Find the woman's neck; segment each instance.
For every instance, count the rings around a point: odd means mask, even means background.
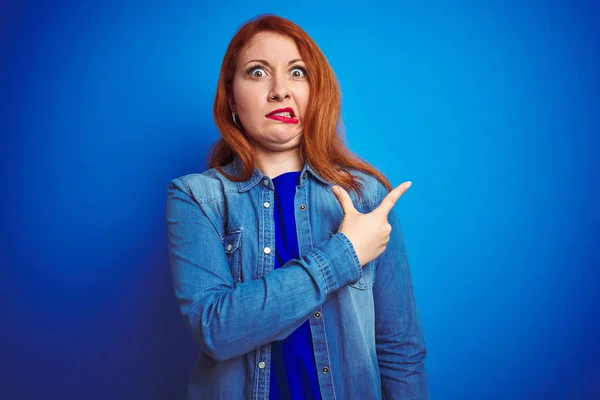
[[[258,169],[270,178],[273,178],[287,172],[303,170],[302,169],[304,165],[299,149],[290,149],[292,150],[276,153],[268,152],[270,153],[255,152],[256,165]]]

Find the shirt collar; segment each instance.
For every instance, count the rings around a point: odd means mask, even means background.
[[[263,173],[255,166],[252,176],[247,181],[241,182],[236,182],[239,192],[244,192],[249,190],[260,182],[266,179],[269,181],[269,185],[272,186],[271,179]],[[306,162],[300,174],[300,186],[304,185],[308,176],[312,176],[327,186],[331,187],[333,184],[322,177]],[[233,160],[232,165],[234,175],[239,175],[243,170],[243,166],[240,158],[236,155]]]

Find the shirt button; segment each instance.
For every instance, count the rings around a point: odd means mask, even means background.
[[[268,208],[270,207],[270,203],[268,202],[264,202],[263,205],[264,208]]]
[[[300,209],[304,211],[305,209],[306,211],[306,205],[302,204],[300,205]]]
[[[233,247],[232,244],[228,244],[227,249],[229,251],[231,251],[232,247]]]
[[[318,311],[314,313],[314,317],[316,318],[320,318],[321,317],[321,313]]]
[[[263,182],[264,185],[267,186],[269,185],[269,181],[266,179],[264,179]]]
[[[260,369],[264,369],[266,365],[266,364],[264,361],[260,361],[258,364],[258,366]]]
[[[322,372],[326,374],[330,371],[329,370],[327,366],[326,366],[322,368]]]
[[[302,179],[306,179],[306,175],[305,173],[302,175]]]
[[[270,254],[271,252],[271,248],[269,247],[265,247],[264,249],[264,253],[266,254]]]

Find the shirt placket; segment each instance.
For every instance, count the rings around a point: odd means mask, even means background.
[[[331,360],[327,342],[325,323],[325,317],[322,306],[315,310],[310,317],[310,327],[319,384],[320,389],[323,400],[336,398],[333,383],[333,376],[331,372]],[[309,203],[309,183],[307,177],[307,173],[303,172],[301,176],[301,183],[297,188],[294,200],[295,208],[294,212],[295,216],[299,250],[301,257],[306,254],[311,252],[314,245],[311,230],[310,215],[313,205]]]
[[[275,242],[274,221],[273,213],[274,189],[272,181],[265,176],[261,182],[260,194],[261,212],[260,225],[259,229],[260,235],[258,239],[260,257],[257,267],[256,277],[259,279],[274,269]],[[255,365],[255,372],[256,376],[254,388],[254,399],[259,400],[269,400],[270,373],[271,353],[271,344],[265,344],[256,350]]]

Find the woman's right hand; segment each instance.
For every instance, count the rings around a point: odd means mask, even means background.
[[[389,213],[397,201],[408,189],[412,183],[408,181],[401,184],[388,193],[377,208],[367,214],[363,214],[356,210],[348,193],[341,186],[334,185],[332,189],[343,210],[344,216],[338,231],[346,235],[353,245],[361,266],[365,265],[379,256],[385,249],[390,237],[391,227],[387,219]]]

